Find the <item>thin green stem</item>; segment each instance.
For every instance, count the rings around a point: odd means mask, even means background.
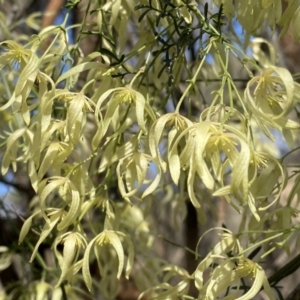
[[[179,100],[175,110],[176,113],[179,113],[180,108],[187,94],[191,88],[195,85],[196,81],[197,78],[199,74],[204,62],[206,58],[206,56],[209,52],[211,48],[212,44],[211,43],[206,47],[205,52],[205,54],[200,63],[192,79],[188,81],[190,82],[189,83],[188,87],[187,87]]]
[[[300,149],[300,146],[299,146],[295,148],[290,151],[281,157],[280,162],[282,163],[285,158],[294,152]]]
[[[83,19],[81,23],[80,30],[76,40],[75,48],[77,48],[80,41],[81,36],[82,34],[83,28],[86,23],[86,19],[89,12],[90,7],[91,3],[91,0],[89,0],[88,3]]]
[[[259,246],[271,241],[287,233],[287,231],[291,231],[291,229],[287,229],[289,230],[282,230],[282,231],[278,233],[273,236],[267,238],[261,241],[259,241],[253,245],[252,245],[249,247],[245,249],[240,253],[239,254],[241,255],[247,253],[249,251],[251,251]],[[262,231],[257,231],[260,232]]]
[[[200,256],[194,251],[190,249],[189,248],[176,243],[169,240],[163,236],[161,235],[157,236],[170,244],[174,245],[175,246],[179,247],[192,254],[198,257]]]

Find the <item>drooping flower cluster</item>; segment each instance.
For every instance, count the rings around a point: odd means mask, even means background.
[[[223,198],[237,211],[244,214],[238,233],[222,228],[221,240],[199,263],[193,274],[177,266],[151,260],[149,269],[154,268],[152,281],[148,280],[140,297],[146,296],[150,299],[175,299],[187,296],[192,280],[199,293],[198,299],[215,299],[219,297],[243,300],[252,298],[263,288],[270,299],[274,297],[259,259],[255,262],[246,255],[258,243],[270,246],[269,252],[281,247],[288,251],[288,242],[294,232],[284,232],[298,212],[291,206],[292,198],[299,192],[294,188],[287,207],[282,208],[279,201],[288,179],[287,172],[281,161],[271,155],[256,149],[252,126],[254,121],[262,133],[274,141],[273,128],[281,132],[291,149],[294,145],[293,131],[300,126],[288,116],[299,101],[299,89],[292,76],[286,69],[273,66],[274,60],[256,66],[257,74],[248,81],[244,94],[239,92],[228,71],[229,53],[235,52],[215,28],[211,29],[207,11],[203,14],[194,4],[179,1],[142,1],[142,5],[167,27],[162,34],[146,35],[128,56],[119,54],[126,44],[123,36],[119,45],[107,36],[100,51],[78,60],[78,64],[63,74],[56,71],[66,55],[71,59],[64,30],[55,28],[44,30],[24,47],[13,41],[2,43],[4,50],[0,57],[0,69],[11,68],[19,75],[12,92],[1,104],[0,111],[7,111],[14,115],[9,130],[5,130],[6,139],[1,171],[3,175],[8,174],[11,166],[14,172],[27,167],[28,175],[36,196],[32,204],[32,213],[23,224],[19,239],[20,243],[27,239],[35,223],[40,227],[30,260],[40,258],[38,250],[41,245],[50,239],[54,257],[61,272],[51,295],[61,295],[57,289],[67,282],[71,284],[82,279],[89,291],[96,286],[107,299],[115,298],[119,279],[128,277],[134,269],[134,258],[145,258],[154,238],[150,227],[156,222],[151,219],[151,204],[156,201],[162,207],[166,202],[184,218],[187,214],[186,200],[190,200],[198,214],[202,218],[212,197]],[[285,27],[294,22],[299,10],[291,17],[296,1],[290,0],[286,12],[282,15],[278,1],[215,1],[229,19],[235,15],[249,34],[266,22],[272,27],[279,24]],[[179,35],[183,23],[187,24],[186,32],[187,42],[181,35],[180,42],[192,43],[192,27],[197,18],[205,34],[213,32],[198,52],[201,59],[195,58],[196,71],[192,75],[184,53],[173,40],[163,40],[173,29],[168,27],[168,17],[174,21],[174,11],[181,23],[173,30]],[[214,49],[222,75],[220,87],[211,103],[201,103],[202,112],[192,113],[191,104],[198,104],[201,92],[197,82],[205,81],[201,72],[210,49]],[[97,26],[125,32],[123,26],[136,12],[132,1],[124,2],[118,0],[104,4],[93,12],[98,15]],[[187,65],[175,74],[183,83],[177,88],[170,79],[166,88],[158,70],[162,61],[167,63],[166,72],[172,72],[172,67],[180,62]],[[162,104],[177,92],[181,95],[176,108],[167,110]],[[43,55],[39,51],[39,39],[45,40],[52,33],[55,38]],[[31,286],[43,295],[51,289],[43,280]],[[91,263],[96,261],[101,279],[100,284],[92,279]],[[88,72],[86,84],[78,89],[75,83],[81,72]],[[250,279],[251,286],[243,295],[240,286],[245,277]],[[162,52],[166,46],[168,50],[161,61],[152,55]],[[131,56],[139,55],[137,65],[131,65]],[[242,235],[248,236],[249,244],[244,247]],[[266,221],[272,221],[269,232],[265,232]],[[226,59],[222,58],[221,47],[226,48]],[[151,46],[159,40],[158,46]]]

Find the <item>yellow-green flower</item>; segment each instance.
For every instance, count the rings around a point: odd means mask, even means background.
[[[46,202],[48,198],[54,191],[58,191],[61,198],[65,203],[65,206],[61,209],[58,210],[61,212],[61,222],[57,225],[57,229],[60,231],[66,228],[70,225],[75,222],[80,212],[82,201],[79,192],[71,180],[67,178],[58,176],[54,176],[40,182],[38,186],[38,191],[41,211],[43,216],[45,220],[49,225],[52,224],[50,220],[46,214]],[[66,210],[67,206],[70,209]]]
[[[99,260],[101,253],[101,247],[107,245],[111,245],[114,249],[118,257],[119,264],[118,268],[117,277],[119,279],[121,275],[124,265],[125,258],[124,256],[124,252],[121,240],[126,240],[128,247],[128,256],[125,275],[127,279],[131,271],[133,265],[134,253],[134,248],[132,243],[130,239],[123,233],[119,231],[105,230],[98,235],[89,243],[84,255],[82,269],[83,277],[88,289],[91,290],[92,284],[92,280],[89,268],[90,264],[89,260],[92,247],[94,247],[95,255],[98,260]],[[99,261],[98,261],[98,265],[101,265]]]
[[[0,43],[0,45],[6,45],[6,52],[0,55],[0,70],[5,66],[9,64],[13,64],[15,66],[19,66],[20,70],[20,74],[15,87],[14,91],[11,96],[7,103],[0,107],[0,111],[9,108],[14,102],[18,103],[17,110],[21,110],[24,121],[28,125],[30,121],[29,109],[27,105],[26,101],[33,88],[34,83],[37,77],[39,70],[38,68],[39,64],[39,60],[33,51],[24,48],[20,45],[13,41],[7,41]]]
[[[293,140],[291,130],[300,128],[299,124],[287,118],[287,116],[292,110],[297,100],[295,96],[298,96],[299,93],[295,93],[295,89],[299,88],[294,82],[291,74],[286,69],[277,67],[269,67],[260,76],[256,76],[248,82],[245,92],[245,98],[250,111],[251,116],[257,123],[260,128],[270,139],[274,140],[273,136],[269,130],[269,126],[275,128],[281,131],[290,147],[293,147]],[[254,91],[252,94],[253,87],[255,87]]]
[[[200,263],[197,267],[194,273],[195,279],[195,285],[200,292],[203,288],[204,278],[204,272],[213,266],[213,264],[221,258],[223,258],[228,253],[232,253],[233,255],[237,255],[243,250],[237,238],[233,233],[228,230],[224,230],[227,232],[222,233],[221,237],[221,241],[212,249]],[[198,249],[204,235],[198,241],[196,249]]]
[[[10,164],[12,164],[13,171],[16,172],[17,168],[17,162],[27,162],[30,158],[32,154],[31,153],[33,138],[33,133],[25,127],[15,131],[15,132],[11,134],[7,140],[6,145],[6,150],[4,156],[3,156],[1,172],[4,176],[6,174],[9,168]]]
[[[210,121],[222,124],[230,124],[230,121],[235,120],[239,121],[241,124],[241,129],[244,133],[246,130],[246,125],[245,127],[246,120],[245,116],[237,110],[234,108],[227,106],[223,104],[217,104],[219,105],[209,107],[202,111],[202,112],[199,119],[201,121]]]
[[[222,186],[225,173],[229,167],[232,174],[232,178],[230,186],[230,191],[236,198],[241,198],[244,203],[247,198],[249,185],[248,178],[248,169],[250,158],[250,149],[248,145],[246,137],[238,130],[228,125],[207,121],[201,121],[184,130],[175,141],[169,156],[179,156],[180,160],[180,167],[188,169],[188,174],[187,183],[189,196],[194,206],[199,208],[201,206],[194,192],[193,185],[197,174],[208,189],[214,189],[216,178]],[[185,146],[179,155],[177,153],[176,147],[183,136],[188,134],[187,141]],[[179,167],[175,172],[180,172]],[[222,159],[222,155],[226,156]]]
[[[160,182],[161,176],[161,171],[160,166],[156,163],[157,172],[154,179],[151,178],[147,179],[147,174],[150,164],[154,162],[155,164],[155,160],[149,155],[141,152],[135,152],[125,157],[120,159],[116,170],[118,178],[118,186],[122,196],[126,201],[130,203],[129,197],[135,195],[140,189],[143,184],[148,185],[141,197],[141,199],[152,193],[156,189]]]
[[[25,48],[14,41],[10,40],[12,41],[5,41],[0,43],[0,46],[4,48],[5,52],[0,54],[0,69],[2,69],[5,65],[12,64],[13,67],[18,67],[22,70],[24,69],[29,61],[31,56],[33,54],[31,50]]]
[[[147,133],[146,126],[147,119],[145,117],[145,111],[150,118],[155,121],[156,117],[151,107],[142,94],[128,87],[121,87],[108,90],[101,96],[97,102],[95,110],[95,115],[98,129],[93,139],[92,145],[95,150],[107,131],[110,124],[114,124],[114,131],[120,134],[125,130],[136,120],[141,130]],[[130,114],[130,112],[133,107],[135,108],[135,114],[134,118]],[[107,106],[103,104],[108,100]],[[104,108],[106,112],[103,112]]]
[[[175,140],[179,137],[180,133],[194,124],[190,120],[184,117],[177,113],[167,113],[156,120],[151,127],[149,134],[149,148],[150,152],[154,159],[157,158],[164,173],[166,171],[167,165],[165,161],[162,157],[161,151],[158,149],[161,147],[161,143],[163,139],[163,135],[164,131],[167,131],[167,148],[166,152],[168,153],[168,164],[173,181],[177,184],[179,179],[180,173],[180,168],[178,156],[176,153],[177,147],[173,149],[172,156],[170,156],[170,150],[173,145]]]
[[[246,300],[250,300],[258,294],[263,286],[265,292],[270,300],[275,300],[275,298],[267,279],[263,268],[256,263],[246,258],[240,258],[237,267],[232,258],[228,258],[221,262],[212,272],[209,279],[203,287],[199,294],[199,299],[214,300],[219,296],[225,292],[229,294],[225,299]],[[248,291],[244,294],[240,295],[239,287],[242,279],[247,277],[252,280],[252,285]],[[228,290],[229,287],[233,285],[233,284],[237,285],[237,288]]]
[[[31,297],[35,297],[33,298],[36,299],[43,299],[47,298],[49,291],[53,290],[53,289],[52,285],[46,282],[43,279],[39,281],[33,281],[30,285],[29,290],[31,287],[33,291]],[[34,296],[33,295],[34,293]]]
[[[54,242],[54,252],[59,264],[61,271],[61,275],[58,282],[57,281],[56,287],[60,285],[66,278],[70,282],[72,279],[73,275],[77,273],[81,267],[83,261],[77,261],[82,248],[86,248],[87,243],[84,237],[78,232],[67,232],[57,237]],[[62,255],[57,249],[57,245],[61,243],[64,245]]]
[[[166,265],[160,269],[157,273],[160,274],[166,272],[163,278],[163,283],[156,286],[152,287],[141,293],[138,299],[146,296],[149,300],[153,299],[158,300],[169,300],[182,299],[182,296],[187,295],[190,287],[190,282],[192,278],[186,270],[173,265]],[[174,285],[170,284],[168,281],[177,278],[178,283]]]

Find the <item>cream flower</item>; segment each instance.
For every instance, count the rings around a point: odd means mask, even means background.
[[[128,278],[132,268],[134,256],[134,248],[132,243],[130,239],[123,233],[119,231],[105,230],[95,237],[89,244],[85,252],[83,260],[83,264],[82,269],[83,277],[88,289],[91,290],[92,284],[92,280],[89,268],[90,264],[89,262],[90,252],[93,246],[94,248],[95,254],[98,261],[101,254],[101,247],[105,245],[111,245],[115,250],[117,254],[119,263],[117,277],[119,279],[121,275],[124,265],[125,258],[124,257],[124,252],[122,244],[121,239],[125,239],[128,245],[128,257],[126,269],[126,278]],[[100,262],[98,262],[98,263],[100,267]]]
[[[291,130],[300,128],[299,124],[287,118],[287,116],[292,110],[297,100],[295,90],[298,86],[294,82],[292,76],[287,69],[276,67],[269,67],[262,74],[251,79],[248,83],[245,92],[245,98],[250,111],[251,116],[257,123],[260,128],[270,139],[275,140],[268,128],[272,127],[282,131],[283,135],[290,147],[293,147],[293,140]],[[253,87],[255,88],[252,94]]]
[[[149,155],[144,153],[139,152],[135,152],[125,157],[120,159],[117,167],[118,183],[119,189],[123,198],[129,203],[131,203],[129,197],[135,195],[140,189],[143,184],[147,184],[151,182],[142,194],[141,199],[152,193],[157,187],[160,182],[161,176],[161,170],[158,164],[156,162],[157,169],[157,173],[154,180],[151,179],[147,180],[147,172],[151,163],[156,161]]]
[[[146,124],[147,120],[145,117],[145,111],[152,120],[157,119],[151,107],[142,94],[128,87],[121,87],[108,90],[102,95],[97,102],[95,110],[96,121],[98,126],[98,129],[92,141],[93,149],[96,149],[107,131],[110,124],[114,124],[115,130],[116,132],[121,133],[129,127],[134,121],[128,113],[135,106],[135,117],[137,122],[139,126],[142,131],[147,132],[146,128]],[[103,118],[102,111],[105,108],[106,110]],[[106,106],[104,106],[104,102],[109,99],[109,100]],[[122,115],[119,114],[119,109],[122,108]]]
[[[54,252],[60,266],[61,270],[61,275],[58,282],[57,281],[56,287],[60,286],[61,283],[66,279],[71,282],[73,275],[77,273],[81,267],[82,261],[78,261],[79,254],[81,249],[87,247],[87,243],[84,237],[78,232],[68,232],[61,235],[56,238],[54,242]],[[62,242],[64,246],[63,251],[62,255],[57,249],[57,245]]]
[[[175,140],[179,137],[180,133],[187,128],[193,125],[191,121],[177,113],[168,113],[158,118],[153,124],[149,132],[149,150],[154,159],[158,158],[161,167],[164,172],[166,171],[167,165],[162,156],[161,151],[159,151],[160,145],[163,139],[163,135],[164,131],[168,131],[167,138],[167,145],[168,159],[170,171],[173,180],[177,185],[179,179],[180,173],[178,167],[180,169],[178,157],[174,152],[177,150],[177,147],[173,149],[174,155],[170,156],[169,151],[173,145]]]
[[[228,287],[229,287],[238,282],[238,286],[240,284],[240,280],[246,277],[248,277],[253,280],[251,288],[242,296],[237,296],[240,294],[239,289],[233,289],[229,290],[229,294],[225,299],[246,300],[250,300],[258,294],[262,287],[270,300],[275,300],[275,298],[267,279],[263,268],[256,263],[246,258],[241,258],[240,257],[237,268],[232,259],[228,259],[219,264],[219,266],[214,269],[209,279],[203,288],[200,293],[201,297],[205,297],[205,299],[210,300],[215,300],[221,294],[227,291]],[[198,299],[203,299],[199,297]]]
[[[21,110],[23,118],[26,124],[30,123],[29,109],[27,105],[26,101],[33,88],[34,83],[38,75],[39,70],[38,68],[39,64],[39,60],[33,51],[24,48],[20,45],[13,41],[6,41],[1,43],[0,42],[0,46],[6,45],[5,53],[1,54],[0,59],[0,70],[5,66],[9,64],[18,65],[20,69],[20,74],[16,85],[14,91],[11,96],[7,103],[0,107],[0,111],[4,110],[11,106],[14,102],[18,103],[17,110]]]
[[[194,192],[193,186],[196,174],[198,175],[208,189],[214,189],[215,181],[213,174],[222,186],[225,173],[227,168],[230,167],[232,178],[230,186],[230,191],[236,198],[241,198],[244,204],[247,198],[249,185],[248,174],[248,169],[250,158],[250,149],[248,145],[247,140],[244,134],[229,125],[206,121],[200,121],[182,132],[176,140],[171,150],[170,156],[179,156],[180,164],[177,168],[176,172],[180,172],[179,167],[188,169],[188,179],[187,177],[188,192],[193,205],[198,208],[201,206]],[[188,134],[186,145],[178,155],[176,148],[181,139]],[[221,155],[225,155],[225,159],[221,160]],[[210,172],[210,165],[212,169]]]

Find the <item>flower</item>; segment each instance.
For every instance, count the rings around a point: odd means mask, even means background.
[[[292,110],[297,100],[296,97],[299,93],[297,93],[298,86],[294,82],[291,74],[286,69],[277,67],[268,67],[260,76],[256,76],[249,81],[245,90],[245,98],[250,111],[250,115],[257,123],[260,128],[271,140],[275,140],[268,127],[272,127],[281,131],[285,139],[290,147],[293,147],[293,140],[291,130],[298,129],[300,128],[299,124],[287,118],[287,116]],[[255,87],[254,91],[252,94],[253,87]]]
[[[246,136],[238,130],[228,125],[215,122],[205,121],[201,121],[184,130],[175,141],[171,150],[170,157],[177,155],[177,145],[183,137],[188,134],[186,144],[179,156],[180,160],[180,166],[184,168],[188,169],[188,174],[187,183],[189,196],[193,204],[196,208],[200,208],[201,205],[194,192],[194,181],[197,174],[208,189],[214,189],[215,181],[214,175],[219,183],[223,186],[224,177],[229,166],[232,174],[232,178],[230,187],[225,189],[236,197],[242,199],[243,203],[246,201],[248,193],[248,169],[250,158],[250,148],[248,144]],[[222,160],[222,155],[226,157]],[[210,165],[212,170],[210,172]]]
[[[14,66],[18,66],[22,70],[25,68],[29,61],[32,55],[33,54],[31,50],[23,48],[23,47],[14,41],[10,40],[9,41],[5,41],[0,43],[0,46],[4,45],[5,52],[1,53],[0,60],[0,69],[2,69],[5,65],[10,64]]]
[[[24,48],[13,41],[7,41],[0,43],[0,46],[4,44],[6,45],[6,52],[0,55],[0,71],[5,65],[9,64],[18,65],[20,69],[20,74],[18,79],[13,93],[7,103],[0,107],[0,111],[4,110],[11,106],[13,103],[17,102],[18,103],[16,111],[21,111],[24,120],[27,125],[30,123],[29,109],[27,105],[26,101],[33,88],[34,83],[37,77],[39,70],[38,68],[39,64],[39,60],[33,51]]]
[[[117,167],[118,183],[119,189],[123,198],[129,203],[131,203],[129,197],[135,195],[142,185],[147,183],[146,177],[149,166],[153,161],[156,164],[157,172],[154,180],[150,179],[151,183],[145,190],[140,198],[143,198],[152,193],[157,187],[160,182],[161,176],[161,170],[159,166],[151,156],[145,153],[139,152],[134,152],[120,159]]]
[[[67,278],[69,282],[73,275],[78,272],[82,264],[82,259],[81,261],[77,261],[81,248],[85,248],[87,245],[85,238],[78,232],[68,232],[56,237],[54,244],[54,252],[60,266],[62,272],[58,282],[57,281],[56,287],[60,286],[61,283]],[[65,244],[64,245],[63,250],[63,255],[57,249],[57,245],[61,243]]]
[[[151,127],[149,133],[149,148],[150,152],[154,159],[158,159],[160,166],[165,173],[167,165],[163,159],[159,149],[163,134],[163,131],[167,129],[168,133],[167,140],[168,164],[173,181],[177,184],[179,179],[180,173],[179,157],[175,151],[177,147],[173,149],[172,156],[169,155],[175,140],[179,137],[180,133],[194,124],[190,120],[184,117],[177,113],[167,113],[156,120]]]
[[[164,278],[164,282],[156,286],[149,288],[145,291],[141,293],[138,299],[139,300],[148,295],[147,299],[165,299],[169,300],[174,299],[183,299],[179,296],[187,295],[189,289],[191,277],[188,272],[184,269],[173,265],[166,265],[160,269],[157,273],[159,274],[165,272]],[[174,277],[179,277],[179,281],[176,285],[172,285],[167,282],[171,279],[174,279]]]
[[[17,130],[9,136],[6,142],[6,150],[4,156],[3,156],[1,172],[4,176],[7,172],[11,163],[14,170],[12,171],[16,172],[17,166],[17,162],[19,161],[27,162],[31,156],[31,152],[33,139],[33,133],[25,127]],[[22,150],[22,156],[20,153]]]
[[[101,96],[97,102],[95,110],[96,121],[98,126],[98,129],[93,139],[92,143],[93,149],[96,149],[107,131],[110,124],[113,124],[116,132],[120,134],[132,124],[134,120],[132,118],[129,113],[132,107],[135,107],[135,117],[140,128],[143,132],[147,132],[145,125],[146,125],[146,120],[144,115],[146,110],[148,116],[154,121],[156,117],[151,107],[142,94],[128,87],[121,87],[108,90]],[[103,118],[101,110],[103,109],[103,105],[110,95],[112,95],[107,104],[105,113]],[[127,109],[124,109],[124,106],[127,106]]]
[[[200,291],[205,287],[203,287],[204,279],[204,272],[209,268],[213,266],[215,262],[221,258],[224,258],[224,255],[227,255],[227,253],[231,253],[237,255],[243,250],[237,238],[233,233],[228,230],[224,231],[221,236],[221,240],[206,256],[200,263],[197,267],[194,273],[195,279],[195,284],[196,288]],[[197,250],[204,235],[199,239],[196,248]],[[229,265],[233,262],[229,261]]]
[[[119,263],[117,277],[119,279],[121,275],[124,265],[124,252],[120,238],[120,237],[126,240],[128,245],[128,257],[125,276],[128,278],[132,268],[134,256],[134,248],[132,243],[130,239],[123,233],[119,231],[108,230],[104,230],[104,231],[95,237],[88,245],[86,250],[84,254],[82,269],[83,277],[87,287],[90,291],[92,284],[92,280],[89,268],[89,262],[90,252],[93,246],[94,247],[95,255],[98,262],[99,268],[101,265],[99,260],[101,252],[100,250],[102,246],[107,245],[111,245],[115,250],[117,254]]]
[[[275,300],[273,293],[267,279],[263,268],[256,263],[246,258],[242,257],[243,258],[238,258],[238,265],[233,261],[236,259],[230,258],[226,259],[219,264],[212,272],[209,279],[205,284],[200,292],[199,296],[203,298],[197,298],[200,299],[213,300],[218,298],[219,295],[225,292],[229,294],[226,298],[230,299],[241,300],[250,300],[258,294],[262,287],[270,300]],[[252,285],[248,291],[241,296],[237,296],[241,293],[240,292],[238,287],[234,289],[227,289],[235,283],[238,282],[238,286],[245,277],[249,277],[253,281]]]

